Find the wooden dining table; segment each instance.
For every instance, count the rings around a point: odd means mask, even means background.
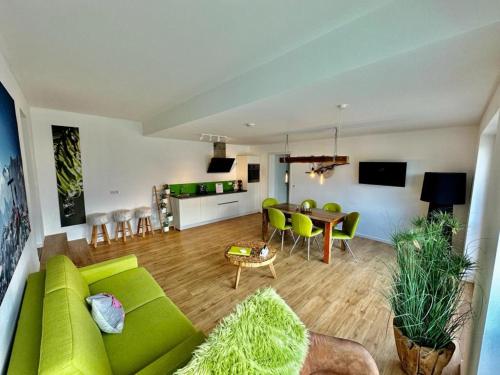
[[[262,209],[262,239],[267,242],[268,238],[268,225],[269,221],[267,209],[270,208],[274,208],[280,210],[286,215],[290,215],[294,213],[301,213],[306,215],[311,218],[315,222],[319,222],[323,224],[324,228],[323,255],[323,261],[328,264],[331,262],[331,233],[333,228],[338,224],[344,221],[347,214],[339,212],[335,212],[327,211],[322,209],[314,208],[309,211],[303,212],[300,209],[300,205],[288,203],[279,204],[270,206]],[[343,248],[343,242],[341,241],[341,248]]]

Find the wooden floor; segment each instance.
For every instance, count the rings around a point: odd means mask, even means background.
[[[387,265],[395,260],[390,246],[367,239],[355,238],[350,244],[360,260],[357,264],[348,253],[335,248],[333,252],[333,262],[329,265],[322,262],[322,251],[312,246],[311,261],[306,261],[306,247],[296,248],[293,255],[289,257],[290,240],[285,241],[285,251],[279,253],[275,264],[278,279],[273,279],[268,267],[253,269],[243,269],[238,290],[233,289],[236,267],[228,264],[223,255],[224,247],[232,241],[259,239],[261,234],[261,216],[256,214],[182,231],[172,231],[165,235],[158,234],[144,238],[137,238],[125,244],[113,241],[112,245],[101,245],[96,249],[89,247],[80,250],[88,253],[78,256],[79,266],[129,254],[137,254],[140,264],[149,270],[168,295],[196,326],[207,333],[240,301],[260,287],[271,286],[276,289],[310,329],[320,333],[354,340],[363,344],[373,356],[382,374],[403,374],[396,353],[392,330],[391,315],[383,296],[388,284]],[[452,361],[443,374],[458,374],[459,352],[458,348]],[[280,246],[277,239],[274,246]]]

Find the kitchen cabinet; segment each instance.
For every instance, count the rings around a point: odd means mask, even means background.
[[[247,205],[248,209],[248,213],[260,212],[261,208],[260,189],[260,183],[248,183],[247,187],[248,193],[248,200]]]
[[[177,229],[187,228],[193,226],[198,222],[200,217],[201,201],[202,198],[191,198],[189,199],[172,199],[172,209],[174,218],[173,223],[174,227]]]
[[[250,182],[249,180],[248,171],[249,165],[256,165],[260,163],[259,156],[255,155],[238,155],[236,158],[236,167],[237,179],[242,181],[243,187],[247,192],[247,202],[243,203],[245,207],[242,210],[243,214],[253,213],[261,211],[261,202],[262,200],[260,194],[260,182]]]
[[[240,202],[236,200],[229,200],[231,201],[226,201],[218,203],[218,219],[230,218],[231,217],[239,216],[239,204]]]
[[[200,198],[200,215],[199,222],[209,222],[212,220],[218,219],[218,196],[209,196]]]
[[[211,195],[198,197],[180,198],[172,197],[172,208],[174,217],[173,224],[176,229],[181,230],[221,220],[257,212],[255,208],[255,203],[250,197],[248,192],[239,192],[235,193],[228,193],[217,195]]]

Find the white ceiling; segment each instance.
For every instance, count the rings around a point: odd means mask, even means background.
[[[456,38],[405,53],[393,58],[355,69],[327,80],[229,110],[207,117],[160,131],[159,136],[182,139],[195,139],[208,129],[214,134],[229,135],[229,142],[250,144],[283,142],[285,133],[290,134],[290,141],[316,139],[331,135],[333,126],[341,122],[340,135],[348,135],[439,127],[477,125],[495,85],[500,66],[500,23]],[[340,114],[336,103],[349,103],[349,107]],[[257,125],[252,128],[245,127],[244,122],[252,122]]]
[[[31,105],[143,121],[146,135],[197,140],[201,132],[228,135],[233,143],[255,144],[281,141],[285,132],[298,139],[322,137],[338,116],[334,105],[345,102],[351,105],[343,115],[342,134],[477,124],[500,74],[500,4],[498,0],[424,0],[416,1],[284,0],[148,1],[118,0],[69,2],[65,1],[8,0],[0,2],[0,46]],[[258,125],[251,130],[242,125],[253,121]]]
[[[78,1],[56,0],[45,1],[33,0],[1,0],[0,5],[0,34],[4,51],[21,86],[30,103],[37,106],[140,120],[150,117],[161,109],[169,108],[302,44],[339,25],[372,10],[388,0],[366,0],[353,2],[349,0],[318,0],[312,1],[290,0],[195,0],[191,1],[175,0],[92,0]]]

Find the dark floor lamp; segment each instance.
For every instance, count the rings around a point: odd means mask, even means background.
[[[466,186],[466,173],[452,173],[430,172],[425,172],[420,200],[422,201],[429,202],[428,217],[430,217],[436,210],[453,214],[453,204],[465,204]]]

